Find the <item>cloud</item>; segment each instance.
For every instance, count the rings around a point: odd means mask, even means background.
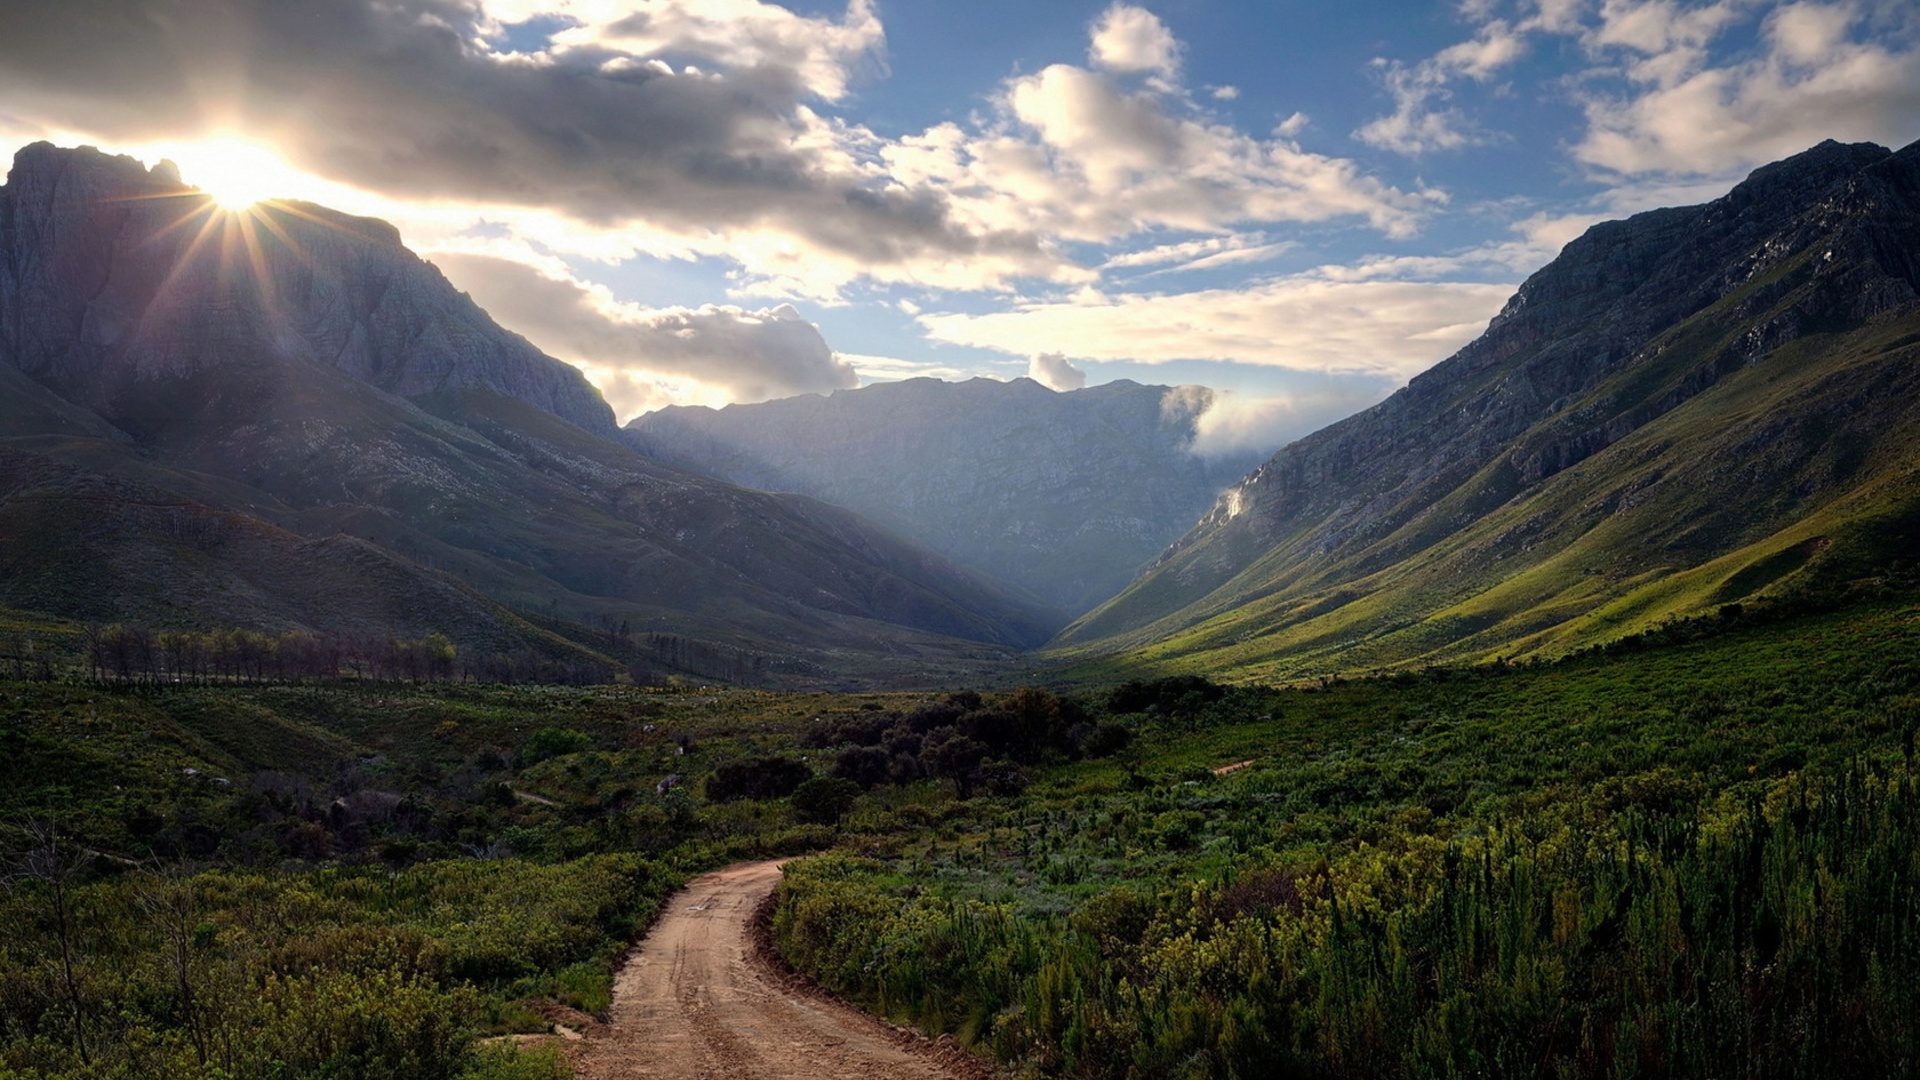
[[[1726,176],[1800,151],[1824,139],[1875,141],[1899,146],[1915,137],[1915,115],[1920,112],[1920,9],[1897,5],[1873,10],[1856,3],[1794,3],[1774,6],[1763,19],[1760,54],[1730,63],[1712,64],[1707,45],[1749,11],[1746,5],[1720,4],[1681,14],[1665,3],[1632,4],[1609,0],[1606,20],[1589,40],[1625,55],[1625,89],[1590,88],[1582,98],[1588,129],[1573,149],[1575,159],[1604,172],[1631,177],[1653,174]]]
[[[1292,241],[1271,242],[1265,233],[1257,232],[1205,238],[1163,245],[1113,256],[1101,265],[1102,272],[1160,265],[1155,274],[1187,271],[1254,262],[1276,257],[1296,247]]]
[[[1068,299],[1020,304],[1010,310],[983,314],[931,313],[918,317],[930,339],[1023,355],[1037,349],[1082,359],[1161,363],[1182,360],[1228,360],[1297,370],[1375,374],[1402,381],[1438,361],[1478,335],[1513,290],[1511,285],[1377,280],[1333,281],[1317,273],[1275,279],[1242,288],[1173,293],[1101,293],[1090,289]]]
[[[915,361],[889,356],[839,353],[840,358],[857,369],[862,386],[877,382],[889,382],[917,378],[932,378],[947,381],[964,381],[977,376],[978,372],[937,362]]]
[[[1483,25],[1473,39],[1447,47],[1431,57],[1410,66],[1396,60],[1376,59],[1373,63],[1395,103],[1395,110],[1360,127],[1353,135],[1364,143],[1412,156],[1432,151],[1458,149],[1491,141],[1495,136],[1483,131],[1456,110],[1435,106],[1450,99],[1450,84],[1463,78],[1483,83],[1525,54],[1524,37],[1503,20],[1494,20]]]
[[[854,367],[832,352],[816,327],[787,305],[756,311],[727,306],[651,310],[615,301],[604,288],[582,283],[551,267],[542,270],[518,261],[485,254],[441,252],[432,260],[496,319],[559,358],[580,366],[600,387],[622,419],[667,402],[693,399],[750,402],[859,385]]]
[[[1087,382],[1086,372],[1072,365],[1062,353],[1043,353],[1032,356],[1027,373],[1028,377],[1055,391],[1071,391],[1083,388]]]
[[[1289,443],[1380,401],[1393,387],[1386,380],[1324,379],[1285,396],[1257,396],[1193,386],[1172,387],[1162,402],[1163,412],[1171,418],[1192,418],[1194,434],[1191,450],[1200,456],[1214,458],[1270,455]]]
[[[1414,64],[1380,58],[1373,63],[1396,108],[1354,132],[1364,143],[1407,154],[1464,148],[1497,138],[1451,102],[1461,82],[1488,84],[1525,55],[1535,37],[1559,38],[1590,61],[1561,84],[1584,115],[1586,130],[1571,142],[1571,156],[1604,183],[1639,183],[1643,178],[1691,176],[1726,179],[1829,138],[1902,145],[1916,136],[1915,117],[1920,111],[1920,6],[1871,0],[1715,0],[1705,3],[1657,0],[1530,0],[1514,21],[1493,17],[1494,3],[1470,3],[1459,10],[1478,24],[1473,36]]]
[[[297,168],[364,193],[350,208],[395,219],[412,241],[437,244],[486,218],[531,249],[594,259],[725,257],[738,265],[737,294],[834,299],[860,280],[971,292],[1092,283],[1099,276],[1064,253],[1068,244],[1109,244],[1152,229],[1222,234],[1248,225],[1356,220],[1395,237],[1410,236],[1445,197],[1434,189],[1403,190],[1369,175],[1352,160],[1301,149],[1297,116],[1261,139],[1203,110],[1177,82],[1181,44],[1152,12],[1115,3],[1088,30],[1095,68],[1058,64],[1004,83],[983,117],[890,139],[832,114],[862,74],[882,72],[885,35],[872,0],[852,0],[836,15],[805,15],[759,0],[100,0],[0,5],[0,97],[20,127],[123,149],[225,134],[263,145]],[[543,35],[523,30],[536,15],[556,25]]]
[[[1092,26],[1089,57],[1094,66],[1112,71],[1129,74],[1147,73],[1171,81],[1178,73],[1180,45],[1159,18],[1143,8],[1122,3],[1113,3]]]
[[[774,277],[817,258],[844,275],[961,281],[1068,273],[1067,263],[1036,234],[971,228],[955,218],[945,193],[893,183],[872,159],[870,134],[820,115],[813,106],[843,93],[850,65],[880,43],[878,25],[866,0],[854,0],[840,19],[805,19],[758,0],[675,0],[650,4],[570,4],[576,25],[536,55],[494,51],[500,21],[472,0],[79,0],[62,5],[10,4],[0,8],[0,96],[17,115],[123,145],[233,131],[268,144],[296,167],[397,199],[513,206],[557,213],[606,233],[642,224],[697,244],[723,236],[747,257],[766,256]]]
[[[837,102],[847,95],[850,73],[863,62],[879,67],[873,59],[885,43],[884,29],[871,0],[852,0],[840,20],[802,16],[785,8],[755,0],[651,0],[637,4],[627,0],[541,0],[516,13],[526,18],[538,13],[580,19],[580,24],[551,36],[554,47],[567,50],[604,49],[639,57],[684,56],[735,69],[762,68],[792,72],[811,95]],[[498,20],[502,5],[495,2],[493,13]]]
[[[1310,153],[1285,136],[1263,141],[1194,111],[1183,95],[1149,87],[1129,90],[1100,72],[1058,63],[1008,82],[998,100],[998,114],[975,131],[948,122],[878,150],[891,176],[907,187],[945,192],[957,218],[974,228],[1102,244],[1154,229],[1220,234],[1241,225],[1357,218],[1393,237],[1412,235],[1423,218],[1445,200],[1433,190],[1404,191],[1366,174],[1351,160]]]

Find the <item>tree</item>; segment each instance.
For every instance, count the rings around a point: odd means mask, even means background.
[[[715,801],[729,801],[737,799],[774,799],[788,797],[803,783],[812,777],[812,770],[803,762],[780,755],[739,759],[724,763],[707,779],[704,786],[707,797]]]
[[[973,738],[949,730],[944,736],[939,733],[930,735],[920,757],[921,764],[930,774],[952,780],[959,798],[964,799],[970,798],[980,777],[980,767],[987,753],[987,747]]]
[[[73,1044],[84,1065],[91,1065],[86,1006],[79,984],[77,931],[72,902],[72,887],[85,868],[86,856],[76,857],[61,837],[57,822],[51,819],[32,819],[23,826],[31,844],[8,877],[9,883],[22,882],[37,886],[45,892],[56,951],[57,972],[69,1011]]]
[[[836,825],[860,795],[860,786],[851,781],[837,777],[816,777],[799,784],[789,798],[790,803],[802,820],[819,824]]]

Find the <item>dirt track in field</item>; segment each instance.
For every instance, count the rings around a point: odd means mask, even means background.
[[[616,978],[609,1025],[593,1025],[584,1039],[567,1043],[584,1080],[856,1080],[985,1080],[990,1074],[976,1061],[944,1040],[936,1043],[889,1026],[822,993],[784,971],[760,944],[759,917],[780,876],[780,860],[733,866],[698,878],[675,896]]]

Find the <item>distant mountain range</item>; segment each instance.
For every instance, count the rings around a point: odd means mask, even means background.
[[[1211,392],[1199,387],[1145,386],[1124,380],[1070,392],[1055,392],[1029,379],[950,382],[924,378],[725,408],[671,407],[637,417],[623,431],[630,444],[651,457],[747,487],[807,494],[853,510],[926,544],[970,568],[1012,584],[1071,616],[1084,612],[1117,593],[1212,505],[1219,492],[1258,462],[1257,455],[1205,458],[1193,452],[1198,418],[1211,403]]]
[[[975,677],[1047,638],[1059,617],[850,512],[801,496],[753,492],[655,463],[621,444],[608,406],[580,374],[499,327],[383,224],[293,202],[227,214],[164,167],[39,143],[20,151],[0,196],[0,604],[84,619],[339,633],[448,634],[465,650],[529,650],[765,684],[826,685]]]
[[[1701,206],[1655,211],[1594,227],[1526,281],[1481,337],[1379,405],[1285,447],[1236,486],[1144,576],[1056,638],[1054,657],[1128,667],[1194,669],[1258,678],[1552,652],[1609,639],[1661,620],[1809,589],[1839,589],[1920,555],[1920,144],[1898,151],[1829,142],[1757,172],[1723,198]]]

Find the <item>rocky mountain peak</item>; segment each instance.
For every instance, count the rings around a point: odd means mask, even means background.
[[[146,382],[226,364],[302,359],[342,369],[388,392],[407,397],[480,386],[514,397],[601,435],[616,432],[611,410],[584,376],[500,327],[433,267],[403,247],[393,226],[298,202],[271,202],[235,214],[221,210],[163,163],[150,170],[131,158],[37,143],[20,150],[0,195],[0,357],[62,395],[112,418],[130,416]]]

